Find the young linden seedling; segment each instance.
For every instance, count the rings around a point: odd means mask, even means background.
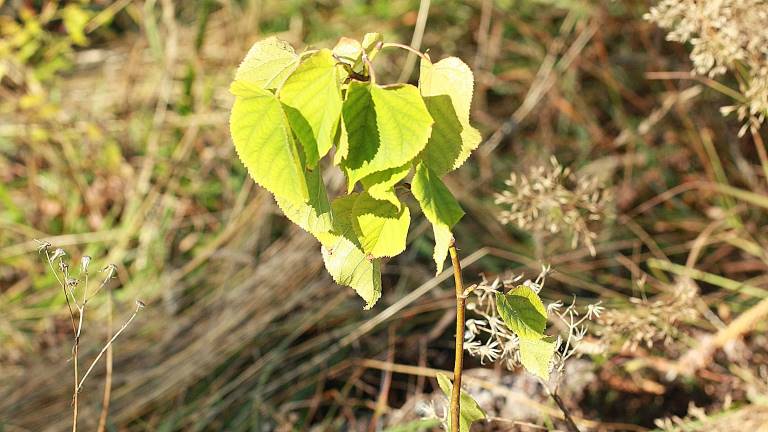
[[[326,268],[336,282],[354,288],[370,309],[381,296],[380,260],[404,252],[410,220],[410,211],[395,192],[395,186],[413,173],[410,190],[434,228],[436,242],[434,256],[438,272],[442,271],[452,237],[451,230],[464,213],[440,177],[460,166],[481,141],[480,133],[469,124],[469,117],[473,88],[473,75],[469,67],[458,58],[450,57],[433,64],[426,54],[422,54],[418,87],[409,84],[379,85],[370,63],[385,45],[380,34],[367,34],[361,43],[344,37],[333,49],[312,50],[299,54],[288,44],[273,37],[257,42],[250,50],[237,71],[230,90],[236,97],[230,120],[231,132],[238,155],[255,181],[271,192],[287,217],[319,240]],[[332,154],[332,163],[343,171],[347,180],[347,193],[329,201],[321,172],[332,164],[321,163]]]
[[[450,251],[456,278],[457,317],[456,362],[451,402],[452,430],[468,430],[468,424],[482,417],[473,412],[468,421],[463,409],[459,428],[459,394],[463,345],[465,296],[451,230],[465,213],[440,178],[463,164],[482,139],[469,120],[474,81],[471,69],[456,56],[433,63],[427,54],[420,53],[419,87],[408,84],[379,85],[371,63],[381,49],[398,48],[415,51],[407,46],[384,43],[380,34],[370,32],[361,42],[343,37],[335,47],[298,53],[287,43],[271,37],[255,43],[238,68],[230,89],[235,97],[229,125],[237,153],[253,180],[272,193],[285,216],[319,240],[325,267],[337,283],[352,287],[365,302],[365,308],[371,308],[381,296],[381,260],[404,252],[411,217],[409,209],[395,192],[395,186],[410,177],[410,191],[433,228],[435,241],[433,257],[439,274]],[[532,308],[530,302],[518,302],[518,293],[508,301],[507,316],[535,347],[540,375],[547,366],[552,349],[538,345],[545,343],[539,307]],[[347,181],[346,193],[329,200],[321,172],[334,166],[343,172]],[[446,378],[441,378],[440,387],[447,388]],[[533,305],[541,304],[534,292]]]

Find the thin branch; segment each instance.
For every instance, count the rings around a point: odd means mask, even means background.
[[[387,48],[398,48],[406,50],[411,52],[417,55],[421,58],[427,60],[428,60],[428,58],[425,54],[414,48],[410,46],[404,44],[396,43],[385,43],[382,45],[382,49]]]
[[[83,384],[85,380],[100,359],[107,350],[112,344],[119,336],[128,326],[136,316],[139,311],[143,308],[143,303],[137,301],[137,305],[135,310],[131,316],[123,325],[114,335],[102,349],[95,359],[93,361],[85,373],[80,380],[79,384],[77,388],[78,393],[82,388]]]
[[[364,63],[367,67],[368,71],[368,75],[370,79],[370,83],[372,84],[376,84],[376,79],[374,67],[365,52],[362,53],[362,58]]]
[[[555,390],[555,392],[551,391],[546,384],[542,382],[542,383],[551,397],[555,402],[563,414],[565,423],[567,428],[569,432],[580,432],[580,431],[576,423],[570,414],[570,410],[566,407],[564,403]]]
[[[70,315],[73,332],[75,335],[77,332],[74,315],[74,313],[69,300],[69,295],[66,288],[66,283],[62,282],[57,273],[53,265],[47,250],[46,251],[46,260],[51,270],[57,281],[61,286],[65,295],[66,304],[67,304]]]
[[[75,343],[73,349],[73,368],[74,372],[73,391],[73,398],[72,402],[73,406],[73,415],[72,432],[77,432],[78,410],[78,395],[79,391],[78,386],[78,372],[79,374],[78,365],[79,337],[80,336],[75,336]]]

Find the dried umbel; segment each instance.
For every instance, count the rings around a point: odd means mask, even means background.
[[[573,249],[583,242],[594,256],[596,252],[594,244],[597,234],[593,229],[595,223],[610,216],[611,191],[596,177],[579,175],[564,167],[553,157],[549,166],[537,166],[531,169],[527,175],[518,175],[513,172],[505,183],[508,189],[496,195],[496,204],[510,206],[499,214],[499,220],[505,224],[512,224],[522,229],[542,234],[547,233],[554,234],[562,232],[568,236]]]
[[[523,280],[522,275],[506,280],[495,279],[492,283],[485,280],[474,288],[467,304],[467,308],[475,317],[466,321],[465,338],[464,346],[470,355],[479,358],[482,364],[501,361],[507,369],[512,370],[521,367],[519,338],[504,322],[498,311],[496,303],[496,293],[506,289],[521,285],[531,288],[535,292],[540,292],[550,271],[550,267],[545,267],[535,280]],[[547,314],[560,323],[559,328],[564,329],[563,334],[556,335],[555,352],[549,367],[553,377],[552,381],[557,382],[563,371],[567,360],[580,352],[579,345],[588,331],[589,323],[599,317],[605,309],[598,303],[588,305],[582,308],[576,305],[575,300],[565,307],[560,300],[547,305]]]
[[[715,77],[731,70],[739,82],[741,96],[735,105],[722,108],[724,114],[735,112],[745,124],[739,134],[744,135],[749,125],[756,129],[763,123],[768,112],[768,31],[768,2],[760,0],[661,0],[644,16],[668,31],[667,40],[692,44],[691,58],[695,73]]]
[[[598,333],[602,342],[607,345],[620,345],[622,350],[634,351],[637,347],[642,345],[649,348],[660,342],[667,346],[679,336],[679,323],[695,318],[699,312],[693,307],[694,300],[698,294],[698,288],[688,279],[681,279],[675,284],[673,292],[660,295],[658,299],[651,301],[635,298],[629,299],[633,306],[625,309],[613,309],[604,314],[598,321],[601,327]]]

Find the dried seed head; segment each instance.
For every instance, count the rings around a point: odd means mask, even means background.
[[[91,257],[86,255],[81,258],[81,262],[80,264],[81,268],[81,272],[86,273],[88,272],[88,268],[90,264],[91,260]]]
[[[35,239],[34,241],[38,244],[38,248],[37,248],[39,253],[47,252],[51,245],[49,242]]]
[[[49,258],[50,262],[56,261],[55,260],[63,257],[66,256],[66,252],[61,248],[57,248],[54,252]]]
[[[114,264],[109,264],[108,266],[104,267],[101,271],[101,272],[106,273],[105,280],[107,280],[111,279],[115,277],[117,272],[117,266]]]
[[[146,305],[142,300],[136,299],[135,303],[136,301],[137,310],[140,310],[146,307]]]
[[[588,247],[592,255],[597,254],[593,242],[597,235],[592,229],[596,222],[611,216],[612,192],[595,177],[580,176],[559,164],[556,159],[552,158],[549,166],[537,166],[530,169],[527,175],[511,174],[509,179],[505,182],[508,188],[496,195],[495,204],[504,205],[505,209],[499,215],[499,220],[504,224],[512,224],[522,229],[543,234],[556,234],[562,232],[570,239],[572,249],[582,243]]]
[[[744,125],[739,132],[740,137],[750,128],[757,129],[762,125],[768,112],[768,34],[765,30],[765,25],[768,20],[768,3],[763,0],[723,0],[711,1],[689,0],[660,0],[644,17],[668,31],[667,40],[692,44],[691,57],[695,73],[713,78],[732,70],[739,82],[739,91],[743,97],[736,105],[723,107],[720,111],[725,115],[735,112]]]

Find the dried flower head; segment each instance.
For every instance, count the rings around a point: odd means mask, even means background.
[[[499,220],[505,224],[513,224],[520,228],[534,232],[555,234],[562,232],[569,236],[573,248],[577,247],[580,242],[586,245],[593,256],[597,253],[593,244],[597,236],[592,228],[596,222],[610,215],[611,192],[597,177],[581,176],[564,167],[553,157],[549,166],[538,166],[531,169],[527,175],[519,175],[512,173],[506,183],[508,189],[496,195],[496,204],[510,206],[499,214]]]
[[[88,269],[91,261],[91,257],[86,255],[81,257],[81,272],[86,273],[88,272]]]
[[[692,50],[690,56],[697,74],[713,77],[732,71],[738,80],[742,99],[734,106],[722,107],[723,114],[735,112],[744,125],[739,134],[743,135],[749,126],[756,129],[763,123],[768,112],[768,34],[765,30],[768,19],[768,3],[764,0],[661,0],[644,16],[668,31],[667,40],[692,43]]]
[[[509,371],[520,366],[519,338],[505,325],[497,310],[495,293],[503,289],[525,284],[538,292],[544,285],[547,274],[551,271],[549,266],[543,266],[542,271],[535,280],[525,280],[520,276],[505,280],[496,279],[491,283],[484,279],[472,292],[472,296],[468,300],[467,309],[478,318],[468,319],[465,324],[465,340],[464,347],[470,355],[480,358],[481,363],[501,361]],[[559,323],[564,332],[557,338],[556,353],[550,366],[556,381],[564,369],[566,361],[579,352],[578,348],[588,331],[588,323],[605,311],[600,303],[588,305],[582,310],[576,304],[575,299],[565,308],[560,300],[547,305],[548,314]]]
[[[636,298],[631,298],[632,307],[621,309],[613,309],[604,313],[598,320],[601,327],[598,334],[605,345],[614,345],[621,344],[621,350],[634,350],[641,345],[651,348],[659,341],[666,345],[678,337],[679,333],[678,323],[697,317],[698,312],[693,306],[693,301],[698,294],[698,288],[688,279],[683,278],[676,283],[673,292],[660,295],[658,299],[652,301]]]
[[[57,248],[52,255],[49,256],[49,261],[52,262],[56,260],[63,257],[67,254],[66,253],[62,248]],[[47,251],[47,246],[46,249]]]

